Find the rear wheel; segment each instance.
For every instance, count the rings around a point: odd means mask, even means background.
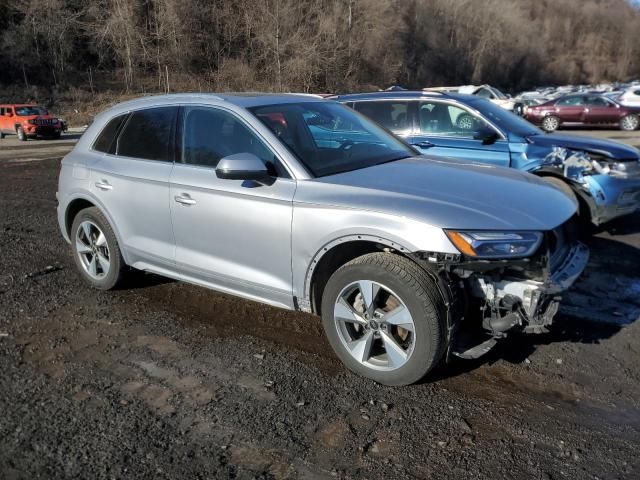
[[[121,280],[124,264],[116,237],[110,225],[100,210],[95,207],[91,207],[80,211],[75,218],[71,230],[71,241],[74,260],[83,278],[94,287],[101,290],[113,289]]]
[[[27,137],[22,127],[20,126],[19,125],[16,129],[16,133],[20,141],[26,141],[27,139]]]
[[[350,370],[385,385],[407,385],[420,380],[439,362],[445,350],[445,307],[434,280],[414,263],[403,257],[388,253],[372,253],[357,258],[338,269],[330,278],[323,293],[322,306],[322,321],[328,339],[337,355]]]
[[[638,116],[633,114],[630,114],[623,117],[620,122],[620,130],[631,131],[636,130],[638,127],[640,122]]]
[[[558,129],[560,125],[560,121],[559,118],[552,115],[545,117],[542,121],[542,127],[545,131],[549,132],[552,132]]]

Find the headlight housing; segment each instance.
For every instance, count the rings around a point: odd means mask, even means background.
[[[465,231],[445,230],[446,235],[460,252],[469,257],[481,259],[520,258],[531,256],[539,247],[543,237],[543,233],[530,231],[520,232],[484,231]]]

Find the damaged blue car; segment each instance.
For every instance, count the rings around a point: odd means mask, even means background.
[[[579,205],[579,216],[597,226],[621,216],[635,212],[640,206],[640,151],[636,148],[612,141],[571,135],[547,134],[527,121],[485,99],[467,95],[432,92],[403,92],[381,92],[335,96],[330,99],[338,101],[373,119],[424,153],[429,155],[449,157],[519,169],[541,176],[571,196]]]

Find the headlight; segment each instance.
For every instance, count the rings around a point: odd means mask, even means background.
[[[594,170],[601,174],[607,174],[613,176],[623,177],[627,177],[629,172],[627,170],[627,162],[619,162],[603,160],[593,160]]]
[[[483,231],[461,231],[445,230],[445,233],[460,252],[470,257],[481,258],[520,258],[529,256],[535,253],[541,242],[543,237],[542,232],[505,232]]]
[[[28,122],[28,124],[35,125],[37,123],[35,119],[29,119]]]

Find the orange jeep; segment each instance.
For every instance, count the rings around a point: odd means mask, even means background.
[[[44,107],[31,104],[2,104],[0,107],[0,139],[9,134],[16,134],[21,141],[25,141],[30,137],[41,137],[60,138],[63,128],[63,124],[58,118],[52,117]]]

